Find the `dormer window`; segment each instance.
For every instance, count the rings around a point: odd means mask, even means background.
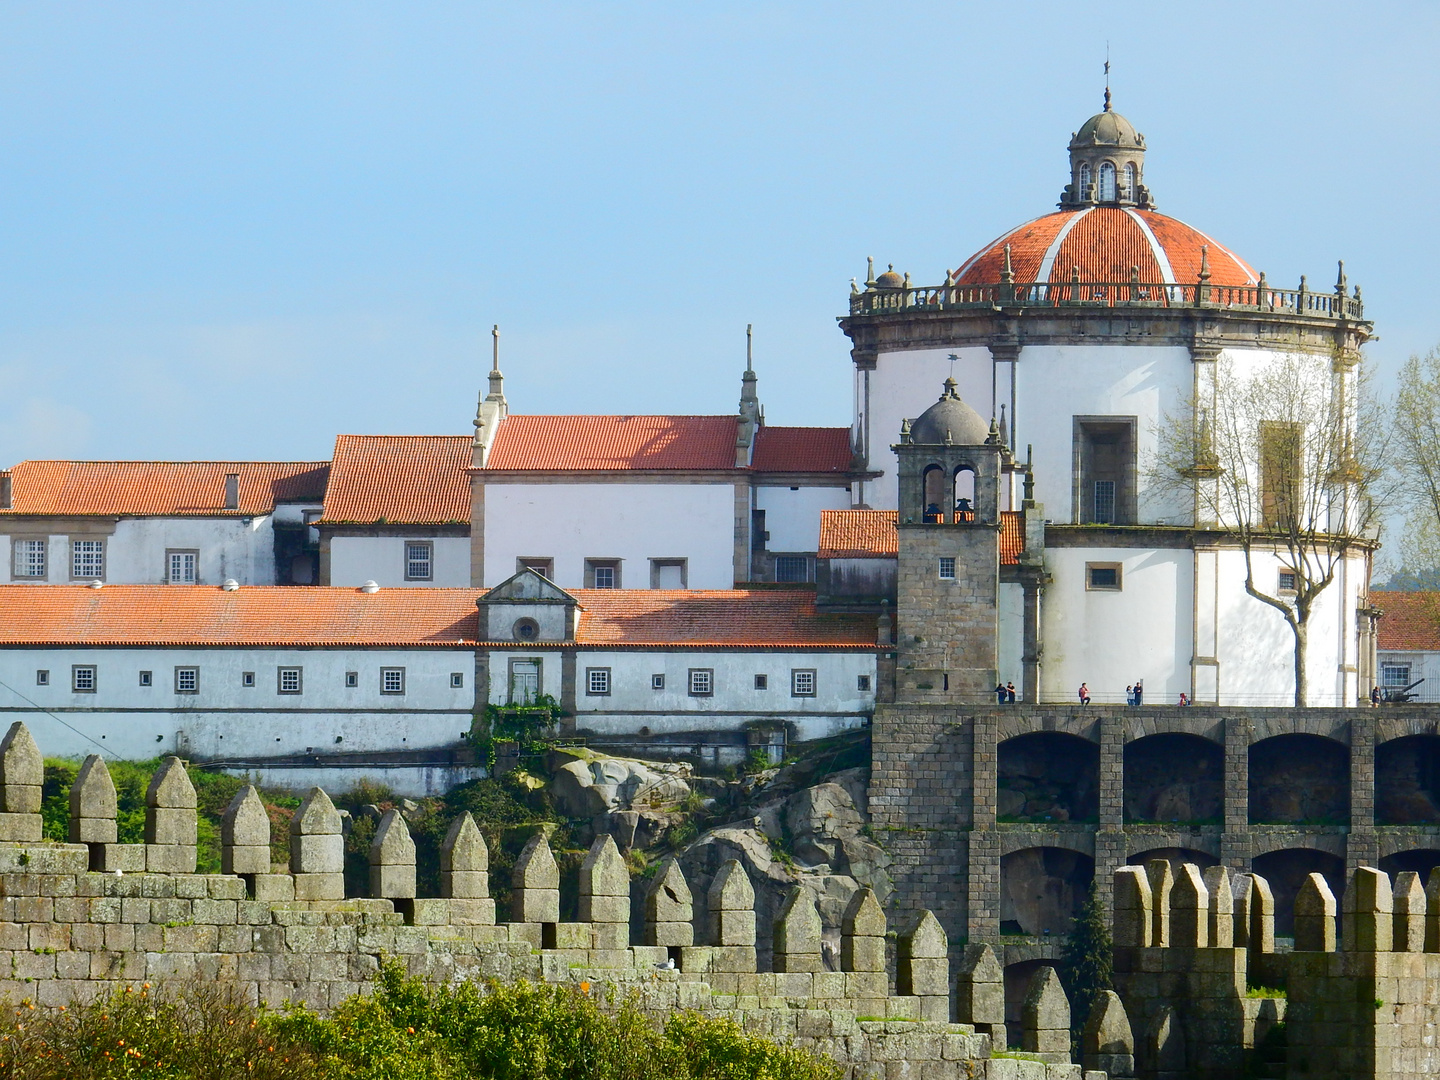
[[[1099,171],[1098,201],[1105,202],[1112,202],[1116,200],[1116,172],[1114,164],[1108,161],[1101,164]]]

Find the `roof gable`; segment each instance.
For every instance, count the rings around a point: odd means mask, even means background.
[[[576,604],[577,600],[575,596],[561,588],[533,569],[527,567],[487,592],[479,599],[478,603]]]

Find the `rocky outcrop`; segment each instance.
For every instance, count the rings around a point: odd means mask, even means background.
[[[589,818],[612,812],[669,807],[685,799],[690,793],[689,777],[691,772],[689,764],[662,763],[606,756],[580,748],[555,752],[550,792],[558,811],[570,818]]]

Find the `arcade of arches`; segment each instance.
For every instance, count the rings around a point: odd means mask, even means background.
[[[1009,706],[965,709],[965,715],[934,705],[889,705],[878,708],[873,732],[872,819],[891,852],[898,908],[932,907],[952,936],[1000,944],[1016,988],[1029,968],[1055,959],[1092,882],[1108,907],[1111,875],[1118,866],[1157,858],[1254,871],[1269,880],[1276,900],[1276,934],[1292,934],[1294,896],[1308,874],[1320,872],[1340,895],[1347,872],[1360,864],[1427,874],[1440,863],[1440,733],[1424,706],[1311,710]]]

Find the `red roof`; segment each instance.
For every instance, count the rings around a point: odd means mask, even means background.
[[[818,614],[815,593],[809,590],[574,590],[581,607],[577,643],[592,645],[714,646],[719,647],[874,647],[876,636],[875,618],[852,614]]]
[[[337,437],[329,487],[325,497],[323,523],[427,525],[469,522],[471,512],[468,470],[471,459],[471,438],[463,436],[372,436],[342,435]]]
[[[1370,595],[1370,603],[1385,613],[1378,621],[1378,648],[1383,651],[1440,651],[1440,593],[1433,591],[1372,591]]]
[[[1211,284],[1219,286],[1254,285],[1258,278],[1250,265],[1212,238],[1182,222],[1152,211],[1103,206],[1047,214],[1008,232],[963,263],[955,280],[961,284],[993,284],[1001,281],[1005,245],[1009,244],[1016,283],[1068,283],[1076,266],[1083,281],[1121,283],[1130,281],[1133,267],[1138,267],[1141,283],[1195,284],[1200,271],[1202,246],[1207,247]]]
[[[869,510],[822,510],[820,530],[818,558],[831,559],[898,558],[897,512]],[[1000,565],[1017,565],[1024,547],[1023,514],[1018,511],[1002,511],[1000,517]]]
[[[329,467],[327,462],[111,461],[40,460],[19,462],[12,470],[12,509],[0,513],[71,516],[257,516],[271,513],[278,502],[320,501],[324,497]],[[230,511],[224,508],[227,474],[239,474],[238,507]]]
[[[737,424],[734,416],[605,416],[601,415],[527,416],[510,415],[501,421],[486,459],[486,471],[639,470],[734,471]]]
[[[752,468],[758,472],[805,473],[823,472],[846,473],[851,472],[853,456],[848,428],[766,427],[759,428],[752,458]]]
[[[474,590],[420,588],[384,589],[372,594],[345,588],[245,587],[229,592],[218,587],[147,585],[70,586],[0,585],[0,645],[278,645],[309,646],[458,644],[475,638],[477,622]]]

